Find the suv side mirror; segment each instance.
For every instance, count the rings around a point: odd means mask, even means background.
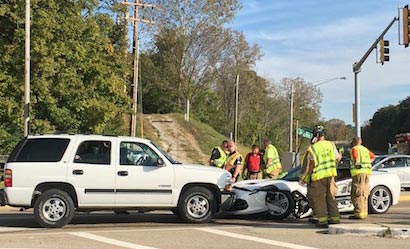
[[[160,167],[165,166],[165,163],[163,159],[162,158],[158,158],[156,164],[158,164],[156,165]]]

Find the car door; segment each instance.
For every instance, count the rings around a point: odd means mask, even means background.
[[[402,185],[407,181],[406,170],[406,163],[403,158],[395,157],[391,158],[389,158],[383,162],[382,163],[383,166],[382,169],[390,173],[396,174],[399,178]]]
[[[79,205],[86,207],[115,206],[115,164],[110,163],[114,160],[113,148],[115,147],[115,140],[108,137],[102,140],[98,139],[92,139],[85,136],[83,137],[79,137],[77,141],[78,146],[74,149],[72,158],[69,164],[67,175],[68,180],[74,185],[78,196]]]
[[[164,166],[157,165],[158,158],[164,159],[159,151],[155,149],[148,143],[131,141],[121,141],[117,153],[119,158],[116,163],[117,172],[116,177],[116,206],[150,206],[169,206],[172,202],[174,182],[174,167],[168,161]]]

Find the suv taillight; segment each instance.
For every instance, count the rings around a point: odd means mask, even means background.
[[[5,169],[4,172],[4,186],[7,187],[12,187],[12,170],[10,169]]]

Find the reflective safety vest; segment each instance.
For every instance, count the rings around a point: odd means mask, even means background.
[[[219,146],[213,148],[216,149],[219,151],[220,157],[214,160],[214,163],[216,167],[221,168],[223,167],[226,160],[227,156],[226,152]]]
[[[355,148],[356,149],[358,153],[358,157],[355,164],[353,158],[352,151],[350,152],[351,172],[351,176],[353,176],[364,173],[370,175],[371,173],[371,166],[372,168],[370,154],[369,150],[365,147],[361,145],[357,145],[351,149]]]
[[[226,171],[230,171],[236,167],[236,165],[234,165],[235,161],[239,158],[241,158],[241,164],[242,166],[244,162],[243,157],[240,153],[236,152],[233,154],[229,155],[226,159],[225,167],[224,167]]]
[[[328,141],[319,141],[313,145],[308,148],[310,152],[313,157],[314,162],[314,166],[311,178],[312,181],[317,181],[328,177],[332,177],[337,176],[336,163],[335,147],[333,143]]]
[[[277,169],[281,169],[282,168],[280,160],[279,155],[276,149],[273,145],[269,144],[265,151],[264,156],[264,160],[265,164],[267,163],[268,157],[268,153],[271,159],[272,159],[270,165],[266,165],[266,171],[267,175]]]

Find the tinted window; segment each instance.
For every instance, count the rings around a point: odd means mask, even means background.
[[[23,138],[15,147],[11,153],[8,159],[8,162],[12,162],[16,161],[16,158],[19,153],[21,150],[24,144],[27,140],[26,138]]]
[[[85,141],[80,144],[78,148],[75,156],[74,163],[96,164],[100,164],[109,165],[110,163],[111,146],[111,142],[109,141]]]
[[[69,139],[53,138],[35,138],[33,139],[26,139],[24,143],[20,143],[13,152],[9,159],[9,162],[57,162],[61,160],[68,145],[70,141]]]

